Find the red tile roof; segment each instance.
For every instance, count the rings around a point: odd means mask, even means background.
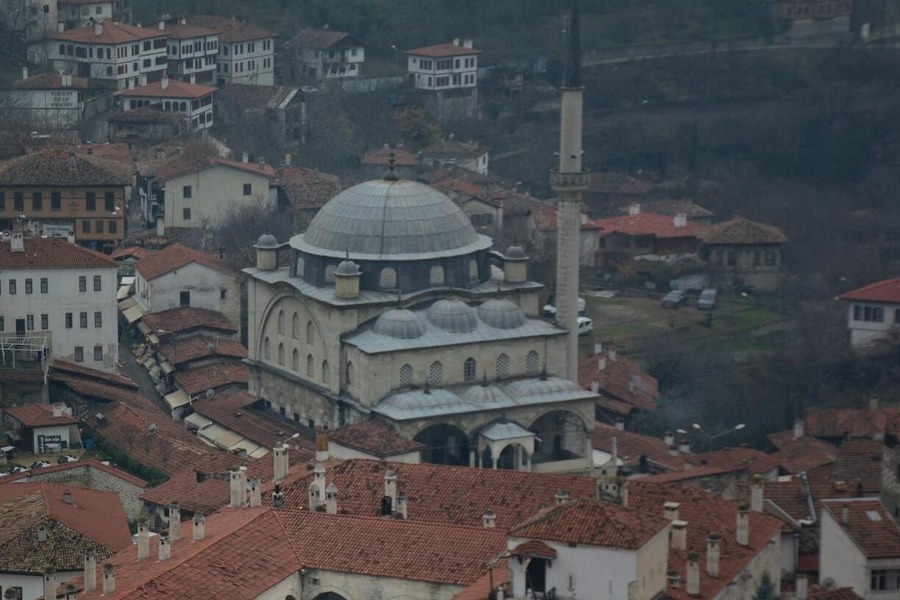
[[[851,587],[829,588],[824,588],[817,585],[810,585],[808,593],[808,600],[863,600],[863,597],[855,593]]]
[[[177,21],[167,21],[164,26],[166,31],[172,39],[183,39],[199,37],[205,37],[218,35],[218,32],[212,29],[194,25],[182,24]]]
[[[230,500],[229,470],[234,467],[243,465],[249,467],[255,463],[230,454],[220,452],[200,459],[197,463],[175,475],[160,485],[148,489],[140,496],[144,502],[165,506],[176,501],[186,513],[208,515],[227,505]]]
[[[240,170],[272,179],[275,175],[274,169],[271,165],[248,162],[228,160],[220,157],[213,157],[191,162],[186,162],[179,159],[157,168],[156,173],[157,179],[163,182],[179,176],[219,166]]]
[[[58,359],[55,359],[51,366],[51,376],[54,374],[63,374],[96,380],[111,385],[127,389],[134,390],[138,390],[138,385],[129,378],[115,373],[111,373],[94,369],[75,363]]]
[[[900,408],[878,408],[874,409],[850,408],[814,408],[807,411],[805,428],[807,433],[819,437],[838,438],[850,437],[871,439],[877,435],[900,434]]]
[[[363,422],[343,427],[329,432],[328,437],[331,442],[383,459],[405,453],[418,451],[425,448],[424,444],[400,436],[389,424],[375,420],[368,420]]]
[[[685,460],[693,465],[701,466],[705,465],[727,469],[744,468],[752,475],[763,474],[773,471],[777,471],[778,463],[776,459],[770,455],[751,448],[725,448],[714,451],[702,453],[685,454]]]
[[[854,542],[863,554],[869,559],[890,558],[900,558],[900,526],[892,518],[879,499],[846,499],[844,500],[824,500],[823,506],[831,515],[836,522]],[[843,520],[844,509],[849,511],[847,524]]]
[[[71,82],[69,86],[64,86],[61,73],[44,73],[31,76],[26,79],[18,80],[12,82],[12,88],[17,89],[43,90],[50,89],[67,89],[71,88],[84,89],[88,88],[88,79],[79,77],[72,77]]]
[[[541,231],[550,231],[555,232],[557,229],[557,209],[553,206],[544,204],[533,205],[530,210],[535,229]],[[580,226],[580,230],[597,230],[601,228],[596,221],[585,221]]]
[[[856,300],[872,302],[900,303],[900,278],[893,278],[876,282],[841,295],[838,299],[845,300]]]
[[[363,47],[366,45],[352,37],[350,33],[327,29],[305,29],[291,39],[291,44],[301,47],[319,49],[326,49]]]
[[[271,450],[278,444],[285,441],[295,433],[301,433],[300,437],[290,442],[294,449],[291,460],[300,461],[313,460],[315,453],[314,436],[306,429],[291,425],[275,418],[273,413],[265,411],[255,411],[249,406],[258,400],[245,391],[228,391],[214,395],[208,399],[204,398],[194,401],[192,405],[195,411],[223,427]]]
[[[163,331],[176,334],[183,333],[198,329],[208,329],[231,333],[236,333],[239,329],[234,325],[220,312],[205,309],[189,307],[179,307],[156,313],[146,314],[142,320],[155,332]]]
[[[42,477],[49,474],[58,473],[82,469],[90,470],[95,469],[127,482],[138,487],[144,488],[149,484],[142,479],[124,471],[98,461],[93,459],[80,459],[78,461],[56,464],[41,468],[37,472],[28,470],[6,476],[0,479],[0,485],[22,480],[27,480],[34,476],[38,476]],[[52,483],[53,479],[47,481]]]
[[[481,53],[481,51],[473,48],[467,48],[453,44],[440,44],[430,46],[422,47],[405,51],[404,53],[410,55],[423,56],[437,58],[459,56],[467,56]]]
[[[595,498],[597,494],[595,479],[583,476],[531,473],[507,470],[496,470],[423,464],[411,464],[360,459],[351,459],[329,468],[325,475],[327,483],[334,483],[339,491],[339,510],[358,515],[379,516],[384,490],[384,476],[388,469],[397,474],[397,490],[406,493],[408,500],[408,515],[411,520],[478,526],[482,524],[484,511],[490,509],[496,513],[496,528],[505,530],[521,522],[543,507],[553,503],[555,494],[562,488],[573,498]],[[289,507],[308,506],[307,489],[312,474],[284,486],[284,504]],[[264,502],[272,502],[268,494]]]
[[[182,365],[197,360],[215,357],[242,359],[247,357],[248,351],[239,341],[228,339],[219,339],[209,336],[197,335],[181,340],[173,341],[166,337],[160,342],[159,351],[167,361],[174,365]]]
[[[608,350],[599,354],[580,357],[578,367],[579,385],[585,389],[591,390],[593,381],[597,381],[602,394],[623,402],[635,409],[653,411],[657,408],[656,401],[659,395],[658,380],[644,370],[634,361],[616,352],[613,356]],[[606,362],[603,370],[599,368],[601,359]]]
[[[235,386],[246,388],[249,380],[249,367],[241,363],[216,363],[189,370],[175,373],[175,381],[178,387],[190,396],[200,394],[210,389],[217,390],[224,387]]]
[[[464,590],[453,597],[452,600],[485,600],[492,597],[491,593],[507,583],[508,579],[508,571],[506,559],[501,558],[495,562],[491,569],[486,571],[484,575]]]
[[[195,263],[236,278],[240,276],[222,261],[214,256],[189,247],[179,243],[174,243],[136,262],[134,269],[147,281],[151,281],[190,264]]]
[[[139,260],[152,254],[155,250],[139,246],[130,246],[126,247],[118,248],[112,252],[110,256],[115,260],[118,260],[126,258],[133,257]]]
[[[128,25],[105,20],[100,24],[101,32],[98,36],[94,24],[61,32],[47,38],[53,40],[69,41],[88,44],[121,44],[159,37],[167,36],[166,32],[158,29],[149,27],[145,28]]]
[[[832,444],[809,435],[795,438],[793,429],[768,435],[768,439],[779,450],[772,455],[783,469],[789,473],[798,473],[811,470],[833,462],[837,455],[837,448]]]
[[[115,401],[119,400],[128,401],[133,401],[136,399],[143,399],[140,393],[134,390],[112,385],[98,381],[94,381],[57,373],[51,373],[50,380],[68,388],[77,394],[88,397],[108,401]]]
[[[218,88],[171,79],[166,79],[155,82],[145,85],[119,91],[118,95],[129,97],[170,98],[183,98],[196,99],[216,92]],[[163,82],[166,82],[166,87],[163,87]]]
[[[702,228],[698,233],[698,237],[706,244],[723,244],[727,245],[740,244],[782,244],[788,241],[784,233],[777,227],[749,220],[742,217],[735,217],[734,219]]]
[[[594,427],[591,437],[594,448],[608,453],[612,453],[612,437],[616,438],[618,455],[627,465],[634,466],[640,465],[642,456],[645,456],[649,466],[656,466],[656,470],[675,471],[684,469],[686,455],[676,451],[674,457],[670,451],[670,447],[663,439],[623,430],[619,430],[612,426],[597,422]]]
[[[675,225],[672,217],[646,212],[641,212],[635,215],[626,215],[603,219],[593,220],[594,224],[602,229],[601,236],[607,236],[614,233],[630,236],[640,236],[651,235],[661,239],[695,237],[699,227],[694,223],[688,220],[685,225],[680,227]]]
[[[641,478],[641,481],[657,484],[661,484],[681,482],[685,482],[690,480],[723,475],[736,474],[740,471],[744,471],[748,468],[745,466],[733,466],[728,468],[708,466],[701,466],[679,471],[657,474]]]
[[[550,559],[557,559],[557,553],[555,549],[538,540],[531,540],[517,545],[515,548],[510,551],[511,556],[530,557],[534,557]]]
[[[123,166],[121,162],[87,154],[75,148],[67,148],[53,147],[12,159],[0,165],[0,186],[82,187],[89,186],[93,187],[102,186],[119,187],[131,185],[132,170]]]
[[[98,268],[115,268],[115,261],[106,255],[82,247],[61,238],[49,238],[28,237],[24,238],[24,252],[12,252],[10,242],[6,241],[0,242],[0,269],[4,270],[19,269],[75,269]]]
[[[365,165],[372,165],[389,166],[392,153],[396,166],[416,166],[420,164],[420,160],[418,156],[402,147],[392,148],[387,145],[371,152],[365,153],[360,162]]]
[[[258,40],[277,37],[275,33],[244,21],[226,17],[210,15],[193,15],[185,17],[187,24],[209,29],[219,32],[219,42],[229,43]]]
[[[872,440],[846,440],[839,446],[831,477],[833,481],[847,481],[853,483],[854,488],[865,493],[880,493],[882,486],[882,475],[883,455],[886,447],[883,442]]]
[[[29,404],[25,405],[12,407],[5,407],[2,409],[6,414],[28,427],[36,428],[78,424],[78,420],[69,414],[63,413],[59,416],[54,416],[54,409],[53,405],[45,404]]]
[[[320,208],[342,190],[341,180],[337,176],[311,169],[295,166],[286,166],[277,171],[277,181],[291,205],[295,208]]]

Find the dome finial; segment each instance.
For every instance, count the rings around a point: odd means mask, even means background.
[[[392,149],[389,155],[389,167],[384,177],[384,181],[398,181],[399,177],[395,171],[396,155],[394,150]]]

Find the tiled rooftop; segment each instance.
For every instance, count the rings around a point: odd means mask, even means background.
[[[247,349],[237,340],[215,338],[210,336],[199,335],[172,342],[168,337],[164,337],[159,346],[160,353],[173,365],[182,365],[194,361],[214,357],[220,357],[240,360],[247,357]]]
[[[685,460],[696,466],[711,466],[725,469],[744,468],[752,475],[777,471],[778,463],[776,459],[770,455],[751,448],[725,448],[718,450],[701,453],[694,453],[685,455]]]
[[[193,15],[185,17],[187,24],[213,30],[219,33],[219,42],[229,43],[258,40],[277,37],[275,33],[264,29],[254,24],[228,17],[209,15]]]
[[[51,36],[47,39],[89,44],[118,44],[135,43],[143,40],[167,35],[167,33],[156,28],[147,27],[145,28],[114,22],[110,20],[105,20],[100,27],[99,36],[94,25],[90,25],[64,31]]]
[[[115,268],[115,262],[108,256],[82,247],[61,238],[51,238],[27,237],[24,240],[24,252],[13,252],[9,241],[0,241],[0,269],[4,270],[27,269],[70,269]]]
[[[276,419],[273,412],[268,414],[264,411],[255,411],[249,406],[258,400],[244,391],[227,391],[215,395],[208,399],[198,399],[193,404],[194,410],[219,425],[269,449],[286,440],[295,433],[301,433],[300,437],[294,439],[291,444],[294,448],[291,458],[296,461],[304,461],[311,460],[315,453],[314,437],[307,430]]]
[[[842,300],[856,300],[872,302],[900,303],[900,278],[893,278],[879,281],[843,294],[838,298]]]
[[[344,427],[328,432],[329,441],[381,458],[386,458],[400,454],[422,450],[425,446],[424,444],[402,437],[389,424],[376,420],[369,420]]]
[[[36,471],[27,470],[0,478],[0,484],[5,484],[17,481],[28,480],[34,476],[42,476],[50,474],[59,473],[81,469],[95,469],[123,480],[133,485],[140,487],[145,487],[148,485],[146,481],[117,468],[103,463],[93,459],[81,459],[76,461],[59,464],[55,464],[45,467],[43,467]]]
[[[675,450],[673,455],[668,444],[662,439],[629,431],[619,430],[614,427],[601,423],[595,423],[591,437],[594,448],[608,453],[612,452],[612,437],[616,438],[618,455],[630,466],[638,466],[643,455],[651,466],[655,465],[657,470],[676,471],[684,469],[686,455]]]
[[[176,80],[165,79],[137,87],[122,90],[117,94],[125,97],[154,98],[180,98],[197,99],[212,94],[217,91],[216,87],[202,85]]]
[[[847,408],[843,409],[815,408],[807,410],[805,429],[807,433],[818,437],[837,438],[851,437],[856,438],[873,438],[877,435],[883,436],[887,434],[900,435],[900,408],[894,407],[885,408]]]
[[[597,354],[580,357],[578,367],[579,385],[585,389],[590,389],[594,380],[598,382],[600,391],[604,397],[608,396],[625,403],[634,409],[653,411],[657,408],[656,400],[659,396],[658,381],[648,373],[636,362],[616,352],[612,354],[607,350]],[[604,366],[601,370],[601,360]]]
[[[900,527],[892,518],[879,499],[846,499],[844,500],[824,500],[823,506],[868,559],[900,558]],[[844,510],[848,511],[849,521],[845,523],[843,519]]]
[[[104,186],[119,187],[131,184],[131,173],[116,162],[105,160],[77,152],[76,149],[58,148],[48,148],[41,151],[12,159],[0,165],[0,186],[71,186],[76,187],[93,186]]]
[[[152,281],[166,274],[194,263],[237,278],[238,274],[230,268],[221,260],[214,256],[189,247],[179,243],[174,243],[157,252],[139,260],[135,265],[135,269],[146,281]]]
[[[288,201],[294,208],[319,208],[342,190],[342,185],[340,180],[337,176],[315,170],[297,166],[287,166],[279,169],[276,173],[277,181],[280,185]]]
[[[464,56],[478,54],[482,51],[472,48],[468,48],[453,44],[439,44],[430,46],[422,47],[404,51],[405,54],[430,57],[436,58],[458,56]]]
[[[884,443],[873,440],[845,440],[838,449],[831,477],[832,481],[846,481],[861,484],[861,491],[868,493],[880,493],[882,485],[882,472]]]
[[[772,454],[782,468],[789,473],[798,473],[811,470],[833,462],[837,455],[837,447],[825,441],[809,435],[804,435],[800,437],[795,437],[793,428],[791,430],[770,434],[767,439],[779,450]]]
[[[179,158],[160,166],[156,170],[157,180],[164,182],[173,178],[218,166],[239,170],[271,179],[275,176],[275,171],[270,165],[248,162],[229,160],[219,157],[212,157],[194,161],[185,161]]]
[[[5,407],[1,410],[24,425],[33,428],[48,427],[77,424],[79,422],[72,415],[64,412],[58,416],[54,416],[54,406],[50,404],[28,404],[24,405],[11,407]]]
[[[601,228],[601,237],[616,233],[629,236],[653,236],[661,239],[694,237],[697,233],[699,227],[693,222],[688,220],[684,226],[675,226],[673,217],[643,211],[635,215],[628,215],[594,220],[593,223]]]
[[[221,331],[229,333],[236,333],[239,329],[234,325],[220,312],[205,309],[189,307],[178,307],[161,312],[148,314],[143,317],[143,321],[155,332],[163,331],[176,334],[183,333],[197,329],[208,329]]]
[[[187,394],[192,396],[203,393],[210,389],[215,390],[226,387],[233,386],[246,388],[249,380],[249,367],[241,363],[218,362],[208,365],[175,373],[175,381],[178,387]]]
[[[323,50],[327,49],[361,47],[365,45],[352,37],[349,33],[345,32],[328,29],[305,29],[294,36],[291,41],[291,44],[303,48],[310,48]]]
[[[706,244],[781,244],[789,241],[784,233],[778,228],[774,226],[749,220],[740,216],[728,221],[719,223],[702,228],[698,233],[698,237]]]

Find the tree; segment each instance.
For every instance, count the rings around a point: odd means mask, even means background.
[[[781,598],[772,582],[768,573],[764,573],[756,593],[754,596],[754,600],[781,600]]]
[[[260,235],[267,233],[274,235],[280,242],[287,241],[294,233],[291,218],[283,211],[272,210],[266,207],[264,198],[258,198],[256,203],[231,208],[220,220],[212,231],[214,247],[220,250],[226,263],[235,268],[245,268],[255,264],[255,245]]]

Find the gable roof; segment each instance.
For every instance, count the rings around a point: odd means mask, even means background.
[[[873,283],[868,285],[843,294],[838,297],[841,300],[855,300],[875,302],[900,303],[900,278],[892,278]]]
[[[656,410],[659,391],[657,379],[648,373],[636,362],[617,352],[613,355],[607,350],[598,354],[579,357],[578,372],[579,385],[585,389],[591,389],[594,380],[598,382],[600,391],[604,397],[611,397],[624,403],[628,407],[622,416],[627,416],[633,408],[650,412]],[[604,402],[607,398],[598,399],[598,404],[617,413],[622,413],[618,404]],[[604,368],[600,369],[601,359],[605,361]]]
[[[306,429],[277,420],[271,411],[254,411],[250,405],[259,400],[243,390],[223,392],[208,399],[203,398],[193,402],[194,411],[211,420],[215,423],[267,448],[272,449],[281,442],[285,442],[295,433],[302,434],[291,442],[292,450],[291,460],[303,462],[313,458],[315,449],[313,437]]]
[[[850,537],[865,556],[871,559],[900,557],[900,526],[892,518],[879,499],[842,499],[840,500],[823,500],[822,505],[831,515],[838,526]],[[846,523],[843,518],[845,510],[848,518]]]
[[[776,459],[770,455],[755,449],[738,447],[739,448],[725,448],[709,452],[685,454],[685,460],[694,465],[705,465],[727,469],[736,468],[745,468],[752,475],[766,473],[777,469],[778,463]]]
[[[597,421],[591,434],[592,443],[594,448],[608,453],[612,453],[612,438],[616,437],[617,453],[626,464],[633,466],[639,465],[643,456],[650,463],[656,465],[663,470],[670,471],[683,469],[685,465],[685,455],[676,450],[674,454],[670,453],[670,449],[664,440],[655,437],[624,430],[619,430],[612,426]]]
[[[54,406],[49,404],[27,404],[22,406],[4,407],[2,410],[8,415],[24,425],[33,428],[60,426],[77,424],[79,422],[70,414],[63,412],[58,416],[54,416]]]
[[[24,252],[13,252],[9,241],[0,241],[0,269],[4,270],[21,269],[58,269],[115,268],[115,261],[106,255],[80,246],[61,238],[24,237]]]
[[[76,376],[87,377],[101,381],[105,383],[129,389],[137,390],[139,386],[126,376],[99,370],[88,367],[72,362],[59,359],[54,359],[51,368],[51,373],[63,373]]]
[[[454,44],[446,43],[448,44],[440,44],[422,47],[404,51],[405,54],[410,55],[422,56],[436,58],[473,55],[482,53],[481,51],[473,48],[468,48]]]
[[[137,261],[134,266],[135,270],[147,281],[151,281],[169,273],[193,263],[200,265],[237,278],[238,273],[229,268],[224,262],[214,256],[189,247],[179,243],[173,243],[158,251]]]
[[[633,215],[625,215],[602,219],[596,219],[592,223],[602,229],[601,236],[607,236],[614,233],[630,236],[638,236],[651,235],[661,239],[696,237],[698,230],[697,224],[690,221],[686,222],[684,226],[675,226],[673,217],[643,211]]]
[[[291,205],[295,208],[320,208],[341,191],[342,187],[340,178],[334,175],[303,167],[295,166],[286,166],[279,169],[276,173],[277,181]]]
[[[74,149],[60,148],[47,148],[37,152],[15,158],[0,164],[0,186],[43,186],[50,187],[109,186],[115,187],[131,185],[131,173],[121,165],[78,152]]]
[[[204,335],[196,335],[185,339],[175,340],[166,337],[160,342],[159,351],[171,365],[182,365],[194,361],[214,357],[237,359],[247,358],[248,350],[237,340],[215,338]]]
[[[509,535],[513,537],[536,539],[566,543],[636,550],[642,547],[661,531],[666,530],[670,522],[661,516],[639,513],[614,504],[601,502],[594,500],[576,500],[562,503],[542,511],[535,516],[510,530]]]
[[[98,23],[99,35],[94,24],[64,31],[48,37],[47,39],[90,44],[121,44],[159,37],[164,37],[168,35],[165,31],[150,27],[146,28],[119,23],[104,19],[103,23]]]
[[[836,458],[831,475],[832,481],[842,481],[853,482],[854,488],[861,492],[878,494],[882,488],[882,476],[883,454],[886,447],[883,442],[874,440],[855,439],[853,440],[845,440],[838,449]]]
[[[804,435],[799,438],[795,437],[793,429],[767,435],[770,442],[779,450],[772,455],[783,469],[790,473],[798,473],[812,470],[835,461],[837,454],[837,447],[825,441],[809,435]]]
[[[784,244],[789,240],[780,229],[774,226],[754,221],[738,216],[731,220],[705,227],[698,232],[698,236],[705,244]]]
[[[65,89],[86,89],[88,86],[88,79],[80,77],[72,77],[70,85],[67,86],[63,85],[63,78],[61,74],[56,72],[33,75],[25,79],[13,81],[11,86],[15,89],[30,90]]]
[[[831,438],[843,438],[847,437],[872,439],[876,436],[884,436],[888,434],[900,435],[900,408],[890,407],[883,408],[812,408],[807,410],[805,422],[805,428],[808,433],[815,436]]]
[[[234,325],[220,312],[205,309],[190,307],[178,307],[161,312],[148,314],[143,317],[143,321],[155,332],[162,330],[176,334],[196,329],[209,329],[232,333],[236,333],[239,329]]]
[[[372,419],[355,424],[347,426],[328,432],[329,441],[380,458],[386,458],[409,452],[416,452],[425,448],[424,444],[401,436],[388,424],[377,420]]]
[[[195,25],[182,24],[177,18],[176,20],[170,20],[165,22],[164,27],[170,38],[175,39],[185,39],[199,37],[217,36],[218,32],[212,29]]]
[[[230,43],[265,39],[277,37],[275,33],[248,22],[227,17],[211,15],[192,15],[184,17],[187,24],[201,27],[218,32],[220,42]]]
[[[119,91],[118,95],[126,97],[178,98],[185,98],[196,99],[216,92],[217,88],[167,78],[163,80],[150,83],[145,85]],[[167,83],[163,88],[163,81]]]
[[[228,160],[220,157],[212,157],[195,161],[185,161],[178,158],[164,165],[159,166],[156,170],[157,179],[162,182],[187,174],[197,172],[218,166],[243,171],[270,179],[274,178],[275,172],[272,166],[258,163]]]
[[[215,390],[233,385],[246,388],[249,380],[249,367],[241,363],[214,363],[209,365],[175,373],[175,381],[178,387],[187,394],[193,396],[211,389]]]
[[[365,47],[365,44],[361,42],[346,32],[337,31],[328,29],[305,29],[293,37],[292,43],[297,46],[316,49],[327,49],[361,47]]]
[[[5,484],[38,476],[49,483],[54,483],[53,478],[43,479],[46,475],[57,473],[63,473],[65,478],[67,471],[96,469],[138,487],[145,488],[149,484],[142,479],[117,468],[89,458],[84,458],[74,461],[42,467],[37,471],[26,470],[0,478],[0,484]]]
[[[710,218],[714,216],[713,212],[695,203],[692,200],[670,199],[660,200],[640,203],[640,210],[652,213],[673,217],[678,214],[685,214],[689,219],[706,218]],[[620,207],[621,211],[627,212],[630,207]]]

